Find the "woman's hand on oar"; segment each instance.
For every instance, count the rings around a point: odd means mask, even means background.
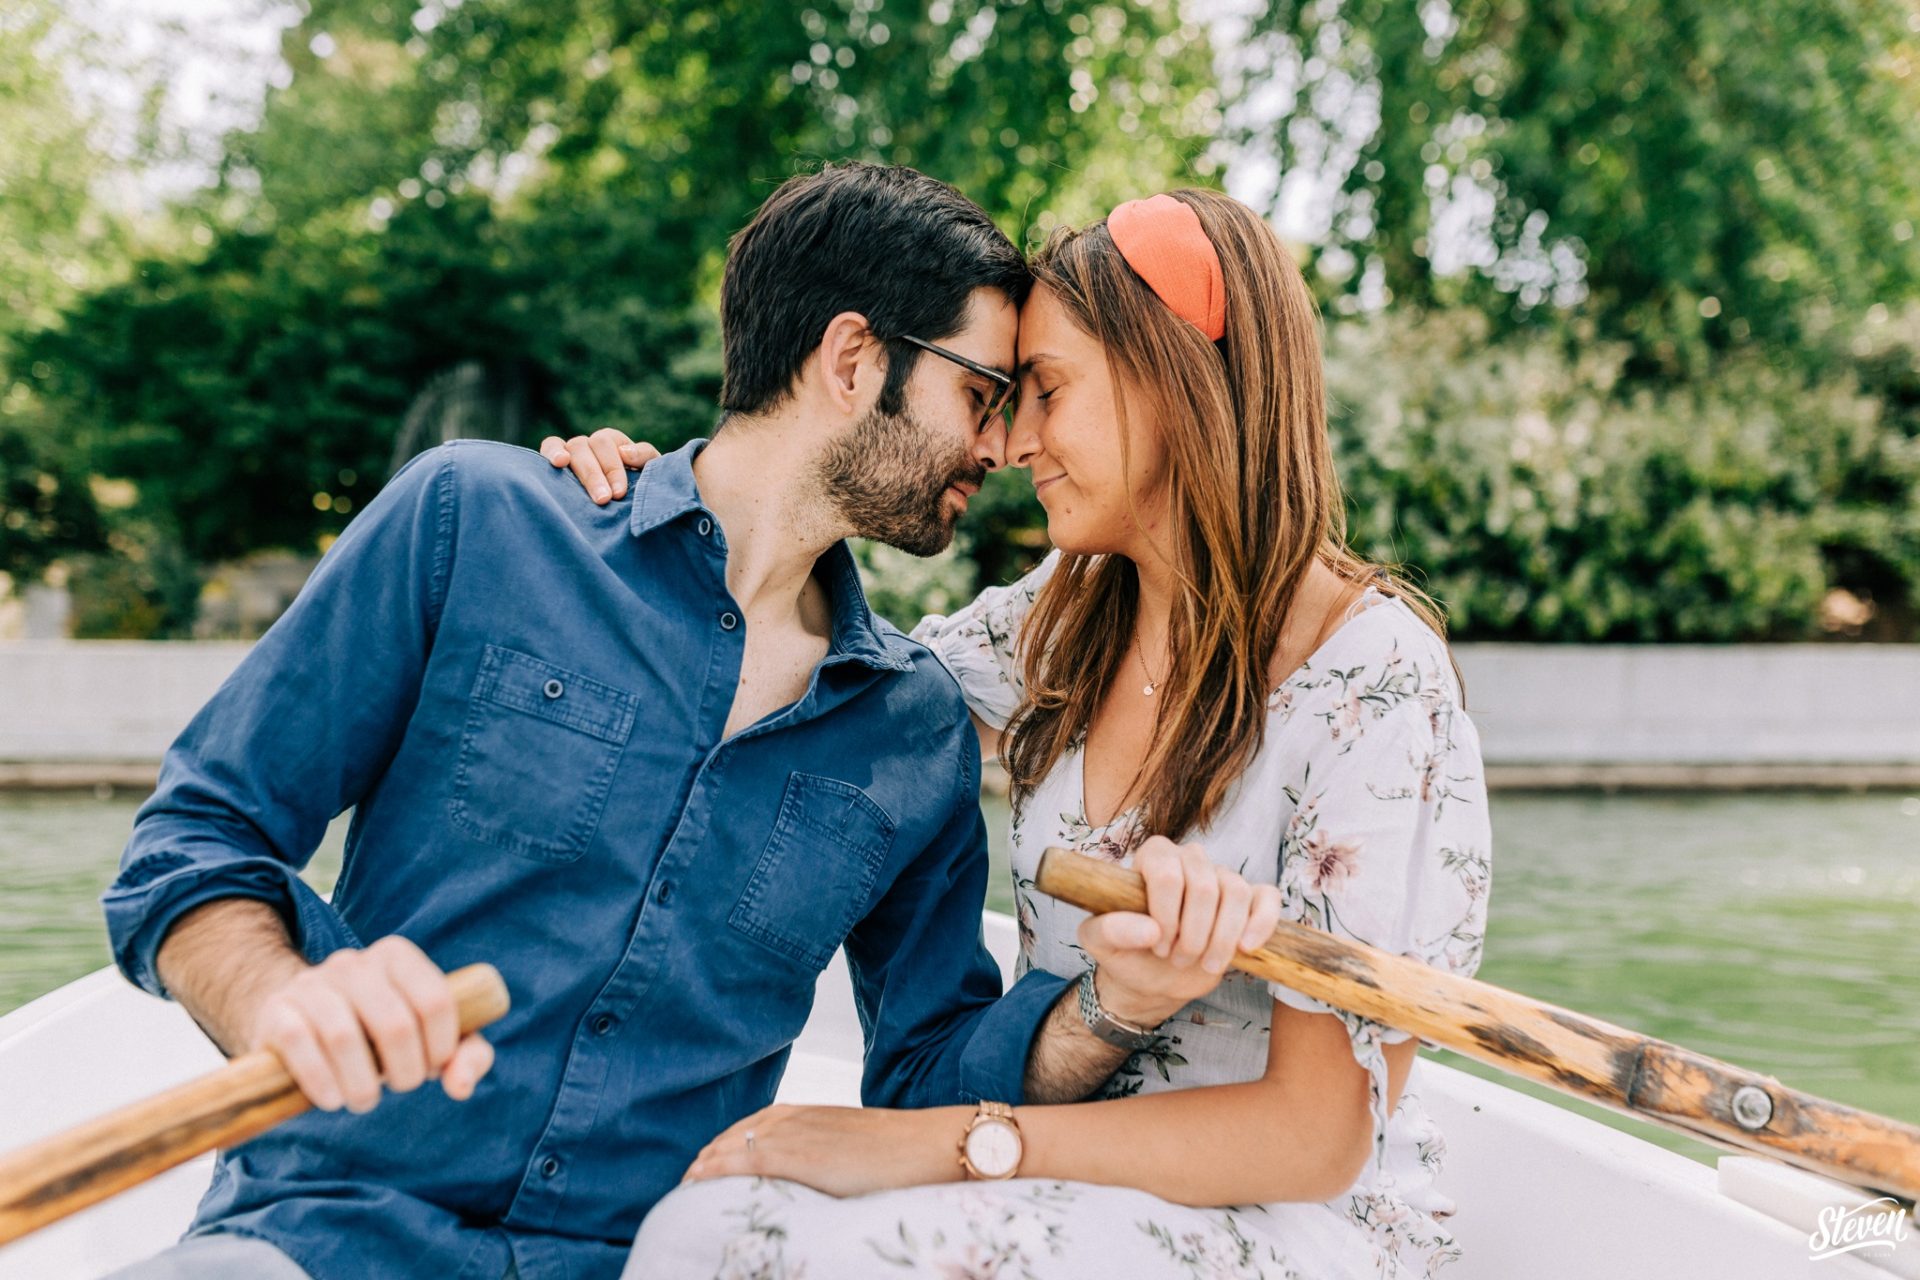
[[[369,1112],[379,1103],[381,1084],[402,1093],[438,1076],[445,1092],[457,1101],[467,1099],[493,1062],[492,1046],[478,1034],[461,1035],[453,993],[446,975],[410,940],[395,934],[360,950],[338,950],[317,965],[303,967],[262,1001],[255,1012],[248,1048],[266,1048],[277,1055],[308,1100],[319,1109]]]
[[[1910,1201],[1920,1198],[1920,1127],[1791,1090],[1772,1079],[1609,1023],[1293,922],[1282,921],[1263,945],[1238,952],[1234,967],[1515,1074],[1690,1135]],[[1094,913],[1142,911],[1147,891],[1137,872],[1064,849],[1047,849],[1036,872],[1036,889]]]
[[[1235,872],[1212,863],[1200,845],[1178,845],[1163,837],[1151,837],[1136,851],[1134,863],[1147,888],[1142,910],[1099,913],[1082,922],[1077,935],[1081,948],[1098,964],[1097,987],[1103,1008],[1130,1022],[1152,1027],[1215,989],[1238,950],[1256,947],[1270,935],[1281,915],[1279,890],[1272,885],[1253,885]]]

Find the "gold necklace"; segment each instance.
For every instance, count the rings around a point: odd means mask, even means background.
[[[1142,690],[1143,696],[1150,697],[1154,695],[1158,686],[1163,682],[1156,678],[1147,666],[1144,656],[1144,644],[1137,646],[1136,653],[1139,663],[1147,678],[1147,682]]]

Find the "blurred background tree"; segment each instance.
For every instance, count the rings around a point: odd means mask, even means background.
[[[1307,269],[1332,316],[1364,319],[1332,340],[1363,361],[1346,376],[1341,433],[1368,549],[1425,570],[1466,634],[1549,640],[1799,639],[1834,632],[1913,640],[1920,583],[1920,331],[1914,320],[1920,269],[1920,11],[1899,3],[1680,0],[1655,6],[1546,0],[1405,4],[1368,0],[1350,5],[1273,3],[1244,18],[1223,64],[1233,143],[1248,161],[1253,197],[1303,209]]]
[[[103,216],[92,191],[106,165],[90,138],[93,122],[69,89],[67,75],[91,59],[95,51],[83,33],[66,27],[48,0],[25,0],[0,15],[0,370],[0,573],[25,586],[65,558],[100,551],[106,544],[101,515],[89,491],[86,458],[60,445],[30,384],[33,366],[21,364],[20,345],[25,336],[51,325],[126,252],[119,227]]]
[[[1913,640],[1920,577],[1919,102],[1920,18],[1896,3],[1608,4],[1194,4],[1168,0],[825,0],[788,4],[549,0],[308,0],[281,37],[281,66],[257,116],[223,138],[212,179],[168,202],[152,235],[98,214],[101,173],[115,168],[66,85],[90,58],[83,24],[45,0],[25,0],[0,21],[0,294],[0,478],[2,570],[29,581],[57,560],[92,566],[107,608],[76,610],[93,632],[177,634],[190,627],[195,572],[269,549],[320,550],[408,454],[455,432],[519,440],[610,424],[669,447],[708,429],[720,371],[713,305],[726,241],[781,179],[834,158],[915,164],[970,193],[1022,244],[1098,216],[1119,199],[1181,183],[1218,184],[1275,213],[1326,306],[1335,428],[1361,548],[1418,569],[1466,636],[1553,640],[1785,639],[1844,634]],[[1020,571],[1045,548],[1043,523],[1021,476],[998,476],[975,506],[957,556],[928,566],[864,548],[880,605],[904,621]]]
[[[1511,331],[1578,310],[1568,338],[1626,341],[1631,380],[1707,374],[1710,354],[1755,342],[1818,361],[1827,329],[1876,305],[1913,297],[1920,278],[1920,165],[1920,45],[1912,6],[1839,0],[1761,0],[1739,5],[1677,0],[1650,7],[1613,0],[1510,0],[1460,5],[1273,3],[1250,22],[1232,74],[1288,101],[1237,113],[1237,137],[1296,187],[1328,186],[1310,256],[1330,295],[1360,295],[1371,281],[1386,297],[1415,306],[1468,305]]]

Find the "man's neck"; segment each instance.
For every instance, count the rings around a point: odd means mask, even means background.
[[[814,453],[804,425],[767,420],[724,427],[698,455],[692,466],[702,501],[714,513],[726,535],[728,551],[726,575],[728,589],[742,607],[757,614],[796,608],[818,556],[853,532],[836,515],[817,484]]]

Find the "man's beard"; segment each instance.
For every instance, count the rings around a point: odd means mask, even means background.
[[[948,548],[953,536],[955,518],[947,510],[945,494],[949,486],[963,484],[978,488],[986,473],[967,448],[960,448],[950,457],[934,458],[934,438],[906,408],[887,414],[875,406],[829,449],[818,465],[821,482],[838,511],[858,536],[876,540],[916,556],[931,556]]]

